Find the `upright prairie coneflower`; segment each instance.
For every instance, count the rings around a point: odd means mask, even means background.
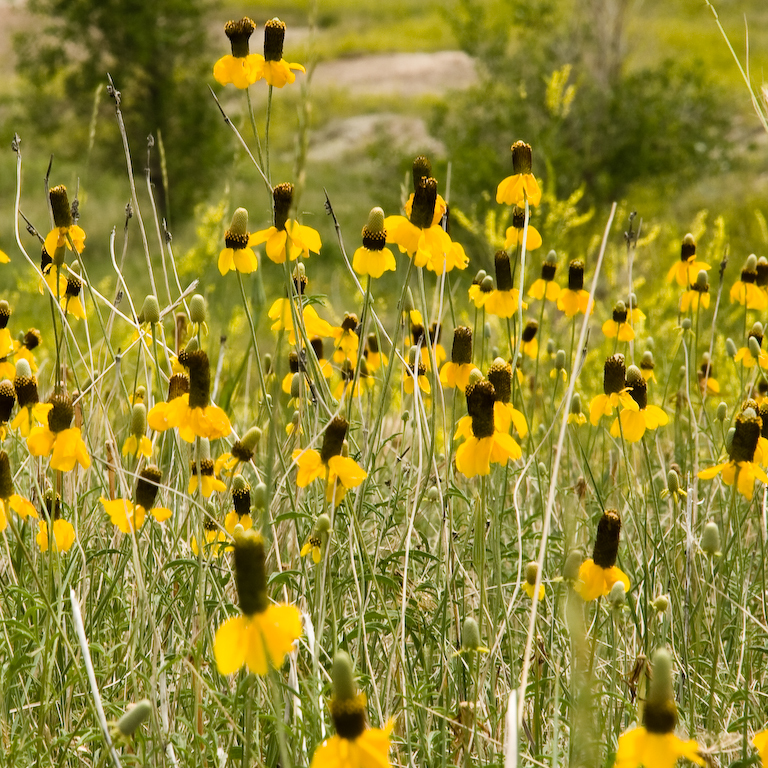
[[[652,381],[657,384],[657,380],[655,374],[655,362],[652,350],[646,350],[641,357],[640,368],[643,376],[647,382]]]
[[[707,309],[710,305],[710,287],[707,274],[705,270],[700,270],[694,283],[689,286],[688,290],[683,293],[680,300],[680,313],[686,313],[690,310],[695,312],[700,308]]]
[[[309,768],[391,768],[388,756],[390,741],[389,737],[394,723],[390,720],[383,729],[369,727],[367,723],[365,694],[357,692],[350,657],[344,652],[339,650],[334,657],[332,675],[334,695],[329,704],[330,712],[336,735],[326,739],[315,751]]]
[[[38,531],[35,540],[41,552],[46,552],[52,544],[56,552],[68,552],[74,544],[75,538],[75,529],[71,522],[61,517],[61,498],[50,489],[44,495],[42,510],[42,515],[38,521]]]
[[[0,450],[0,531],[5,530],[8,523],[8,516],[12,510],[24,518],[29,517],[38,518],[37,512],[33,504],[28,500],[15,492],[9,456],[5,451]]]
[[[625,732],[619,737],[615,763],[615,768],[638,768],[642,766],[657,768],[674,768],[680,758],[684,758],[704,767],[705,763],[695,740],[684,741],[674,733],[678,722],[677,706],[674,700],[672,677],[672,660],[668,651],[662,648],[656,651],[653,658],[653,676],[650,681],[649,692],[645,701],[642,718],[642,725]]]
[[[164,431],[173,427],[169,420],[169,409],[174,400],[189,392],[190,383],[189,378],[185,373],[175,373],[169,378],[168,391],[168,397],[166,402],[158,402],[152,407],[147,415],[147,423],[154,431]]]
[[[567,317],[573,317],[579,312],[585,315],[589,301],[589,293],[583,288],[584,282],[584,262],[578,259],[570,262],[569,266],[568,283],[568,287],[562,290],[557,300],[557,308],[564,312]],[[594,306],[592,310],[594,313]]]
[[[485,308],[488,313],[503,318],[511,317],[518,311],[520,304],[519,291],[513,285],[513,279],[509,256],[505,250],[498,250],[494,257],[496,280],[496,288],[490,294],[485,303]],[[528,307],[523,301],[523,308]]]
[[[277,605],[270,602],[267,592],[266,552],[262,536],[252,529],[241,531],[236,529],[234,536],[233,555],[234,573],[239,605],[241,613],[226,620],[217,629],[214,640],[214,655],[219,673],[223,675],[234,674],[245,664],[252,673],[266,675],[271,667],[276,668],[281,666],[285,657],[302,633],[301,614],[297,607],[289,605]]]
[[[763,325],[759,322],[755,322],[749,332],[747,338],[747,346],[739,348],[734,357],[734,362],[741,362],[747,368],[752,368],[757,364],[764,369],[768,369],[768,354],[762,348],[764,333]]]
[[[28,437],[32,428],[37,425],[46,423],[48,413],[52,407],[50,403],[41,403],[39,399],[37,378],[33,374],[28,362],[24,360],[19,360],[16,365],[16,374],[13,380],[13,386],[18,404],[18,412],[10,424],[11,428],[18,429],[21,437]]]
[[[31,428],[26,442],[31,454],[37,456],[51,456],[50,466],[53,470],[71,471],[77,462],[84,470],[89,468],[91,461],[81,434],[80,428],[71,426],[74,415],[74,408],[70,397],[64,393],[51,396],[50,403],[51,407],[47,414],[47,424]]]
[[[14,358],[17,365],[20,360],[25,360],[29,365],[33,374],[38,370],[34,351],[41,345],[43,340],[42,335],[38,329],[34,328],[29,328],[23,336],[21,343],[17,342],[14,345]]]
[[[740,279],[735,282],[730,291],[730,303],[738,303],[748,309],[765,310],[768,306],[768,296],[756,285],[758,276],[757,267],[758,261],[755,255],[751,253],[741,273]]]
[[[349,360],[353,366],[356,364],[359,347],[359,337],[357,332],[359,325],[359,320],[356,314],[352,313],[346,313],[343,321],[340,327],[334,329],[334,336],[336,340],[336,347],[333,358],[336,363],[342,364],[345,360]]]
[[[602,415],[611,415],[612,411],[621,404],[625,409],[638,410],[638,405],[631,396],[626,380],[626,370],[624,356],[618,352],[605,360],[603,383],[604,393],[595,397],[590,404],[590,423],[596,427]]]
[[[755,479],[768,485],[768,477],[755,460],[755,454],[761,437],[762,421],[754,407],[748,407],[736,416],[734,426],[735,430],[728,451],[728,461],[699,471],[698,475],[699,479],[711,479],[720,473],[724,482],[730,486],[736,484],[738,491],[748,500],[752,500]]]
[[[178,427],[180,437],[187,442],[194,442],[196,437],[211,439],[226,437],[232,431],[229,419],[221,408],[210,403],[210,367],[207,354],[203,350],[198,349],[191,351],[184,350],[179,355],[179,362],[189,370],[189,391],[176,397],[167,404],[167,423],[169,427]]]
[[[111,521],[121,532],[128,534],[132,531],[138,531],[142,527],[147,513],[151,514],[157,521],[162,523],[172,515],[172,511],[165,507],[157,507],[155,503],[162,475],[160,469],[153,465],[147,465],[139,474],[133,501],[127,498],[107,499],[101,496],[100,500]]]
[[[426,374],[428,369],[422,361],[413,359],[411,363],[406,368],[403,375],[403,389],[406,394],[413,394],[415,389],[414,384],[415,379],[418,383],[419,389],[426,394],[431,394],[431,384]],[[415,358],[415,348],[412,348],[413,358]]]
[[[620,581],[625,586],[625,591],[629,590],[630,584],[628,577],[616,566],[621,528],[621,520],[616,510],[606,510],[601,517],[598,524],[592,558],[588,558],[581,564],[575,588],[576,592],[586,601],[594,600],[601,596],[609,594],[614,583]]]
[[[315,522],[311,533],[300,552],[300,557],[305,557],[311,554],[314,563],[318,564],[321,558],[323,545],[327,540],[331,530],[331,522],[330,517],[324,513],[318,516]]]
[[[66,247],[70,250],[74,249],[79,255],[84,250],[86,235],[83,229],[74,223],[72,212],[68,198],[66,187],[62,184],[49,189],[49,198],[55,227],[46,236],[44,248],[54,259],[57,249]]]
[[[373,278],[380,278],[385,271],[395,271],[397,266],[394,256],[390,249],[386,248],[386,242],[387,232],[384,224],[385,218],[383,209],[375,206],[369,213],[368,221],[362,230],[362,245],[354,252],[352,265],[355,272],[362,276],[369,276]]]
[[[492,277],[485,272],[485,270],[480,270],[476,275],[468,291],[469,298],[477,309],[484,307],[488,299],[494,291],[494,282]]]
[[[528,434],[528,426],[524,415],[512,405],[512,384],[513,370],[510,363],[505,361],[501,358],[496,358],[488,369],[487,376],[488,381],[493,385],[495,393],[494,418],[497,429],[504,432],[508,432],[512,424],[522,439]]]
[[[525,230],[525,208],[517,205],[513,208],[512,217],[512,225],[506,229],[504,248],[506,249],[519,247],[523,242],[523,237]],[[542,239],[540,233],[529,221],[527,231],[527,236],[525,240],[526,251],[532,251],[542,246]]]
[[[496,400],[496,392],[490,381],[481,380],[469,384],[466,390],[467,409],[470,420],[470,436],[458,447],[456,454],[456,468],[460,473],[469,478],[479,475],[489,475],[491,463],[505,465],[510,458],[514,460],[518,459],[522,453],[520,447],[508,433],[496,428],[494,412]],[[457,431],[457,438],[467,433]],[[463,430],[460,422],[459,430]]]
[[[618,301],[614,306],[612,313],[612,318],[606,321],[602,327],[602,331],[607,338],[618,338],[619,341],[632,341],[635,337],[635,332],[628,320],[628,310],[626,304],[622,301]]]
[[[244,17],[238,21],[230,20],[225,24],[224,31],[230,42],[231,48],[231,54],[223,56],[215,63],[213,71],[214,78],[222,85],[232,84],[239,89],[244,89],[261,78],[259,55],[250,53],[250,38],[255,30],[255,24],[250,18]]]
[[[369,371],[374,372],[388,364],[388,358],[386,354],[381,351],[378,338],[375,333],[370,333],[367,338],[365,351],[364,352]]]
[[[288,355],[289,371],[283,378],[281,385],[282,391],[287,394],[291,394],[293,377],[298,374],[300,369],[299,360],[299,355],[295,350],[291,350]]]
[[[532,173],[532,149],[530,145],[522,141],[517,141],[511,146],[512,155],[513,175],[502,180],[497,188],[496,201],[500,204],[524,206],[526,201],[532,206],[537,206],[541,199],[541,191],[537,181]]]
[[[676,281],[678,285],[687,289],[689,286],[696,282],[697,276],[700,270],[708,271],[710,267],[707,263],[696,261],[696,243],[692,234],[688,233],[683,239],[681,246],[680,258],[678,262],[671,267],[667,275],[667,281],[670,282]]]
[[[557,267],[555,251],[550,251],[546,258],[542,263],[541,270],[541,276],[529,287],[528,296],[535,299],[541,300],[545,298],[549,301],[556,302],[560,295],[561,289],[559,285],[554,281]]]
[[[535,360],[538,356],[539,345],[537,337],[538,329],[538,322],[534,320],[529,320],[524,327],[521,336],[521,350],[523,354]]]
[[[5,439],[7,432],[7,425],[13,410],[16,400],[16,393],[12,382],[8,379],[0,380],[0,441]]]
[[[68,269],[65,278],[65,286],[64,293],[60,300],[61,305],[66,314],[81,319],[85,319],[85,310],[82,303],[81,296],[83,281],[79,275],[75,270],[79,265],[75,262],[72,268]]]
[[[450,271],[455,268],[464,269],[468,263],[468,259],[463,249],[458,243],[454,243],[444,229],[438,224],[434,222],[437,199],[437,180],[431,178],[421,178],[414,194],[411,211],[408,218],[397,215],[385,217],[384,226],[387,232],[387,242],[396,244],[401,252],[407,253],[416,267],[425,267],[439,274]]]
[[[222,453],[215,463],[215,475],[230,474],[242,463],[248,463],[253,459],[258,443],[262,436],[262,430],[258,427],[251,427],[242,437],[234,442],[229,452]]]
[[[321,318],[313,306],[305,303],[305,296],[308,283],[303,264],[298,264],[293,276],[293,282],[304,325],[304,329],[308,336],[327,337],[333,337],[336,329],[325,320]],[[274,332],[288,331],[288,343],[294,346],[297,342],[297,335],[293,320],[292,297],[286,296],[275,300],[268,311],[268,316],[273,322],[270,327]]]
[[[147,423],[147,410],[145,405],[141,402],[135,402],[131,408],[130,434],[126,439],[122,447],[122,456],[131,455],[136,457],[140,454],[146,457],[150,457],[152,452],[152,447],[151,442],[146,435]]]
[[[293,70],[305,72],[305,67],[298,63],[289,63],[283,59],[283,51],[286,28],[285,22],[276,17],[265,22],[264,33],[263,59],[257,56],[257,63],[254,69],[269,85],[280,88],[295,81],[295,75]]]
[[[440,380],[443,387],[450,388],[457,387],[463,391],[469,383],[470,374],[473,368],[472,361],[472,329],[465,326],[459,326],[454,329],[454,335],[451,354],[451,361],[444,364],[440,372]]]
[[[226,514],[224,528],[230,535],[234,535],[236,525],[241,525],[244,530],[252,528],[251,505],[251,486],[242,475],[236,475],[232,484],[232,495],[233,509]]]
[[[8,325],[12,312],[11,308],[7,301],[3,300],[0,303],[0,358],[4,358],[13,352],[14,347],[13,342]]]
[[[220,253],[217,266],[222,276],[232,270],[236,270],[241,273],[250,274],[258,269],[258,260],[251,246],[256,244],[256,236],[251,234],[247,231],[248,225],[248,211],[244,208],[238,208],[234,213],[229,227],[225,233],[225,247]]]
[[[275,186],[273,190],[273,226],[255,233],[249,239],[250,246],[266,243],[266,253],[269,259],[275,263],[282,264],[287,259],[294,262],[300,255],[307,259],[313,253],[318,254],[322,245],[319,233],[314,229],[289,218],[290,209],[293,202],[294,186],[286,182]]]
[[[703,394],[719,394],[721,390],[719,382],[715,377],[715,372],[711,362],[709,353],[704,353],[701,365],[697,373],[699,385]]]
[[[407,217],[411,216],[415,194],[423,180],[433,178],[431,162],[428,157],[421,155],[415,158],[412,165],[412,177],[413,189],[406,202],[404,207]],[[447,204],[441,195],[437,194],[434,209],[432,221],[432,225],[439,225],[447,211]]]
[[[326,427],[320,452],[313,449],[295,449],[292,457],[298,466],[297,483],[298,487],[306,487],[315,479],[324,478],[326,485],[326,497],[329,502],[339,504],[348,489],[359,486],[368,475],[351,457],[342,455],[349,422],[343,417],[338,415]]]
[[[623,408],[612,424],[610,432],[612,436],[617,438],[621,436],[629,442],[636,442],[643,438],[646,430],[653,430],[668,423],[669,417],[661,408],[647,402],[647,383],[638,367],[631,365],[626,372],[626,381],[630,395],[637,407],[636,409]]]

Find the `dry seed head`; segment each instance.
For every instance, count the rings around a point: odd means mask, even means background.
[[[569,290],[574,291],[579,291],[583,289],[584,281],[584,265],[583,261],[577,259],[570,262],[569,266],[568,285]]]

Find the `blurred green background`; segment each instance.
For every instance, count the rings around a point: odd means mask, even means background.
[[[91,276],[108,296],[115,292],[107,246],[114,227],[120,252],[130,188],[113,103],[106,91],[106,73],[110,71],[121,96],[141,205],[157,274],[161,253],[146,190],[145,169],[149,167],[160,218],[166,218],[184,283],[200,277],[202,291],[221,311],[222,328],[232,321],[231,282],[220,278],[215,265],[230,214],[238,205],[250,209],[252,231],[269,226],[271,201],[255,169],[222,120],[209,91],[212,86],[234,123],[253,147],[244,93],[214,82],[212,64],[230,49],[222,28],[227,19],[250,15],[258,25],[250,50],[260,52],[263,21],[277,15],[288,23],[284,58],[306,64],[307,74],[273,95],[271,129],[272,180],[296,183],[301,220],[322,232],[323,256],[308,264],[312,290],[329,294],[331,319],[338,321],[350,296],[331,222],[323,207],[326,190],[337,214],[350,256],[371,205],[396,213],[402,200],[413,155],[426,152],[455,212],[451,236],[463,242],[472,261],[467,276],[492,262],[492,247],[485,234],[497,183],[511,172],[510,144],[520,137],[534,146],[534,170],[545,186],[545,202],[532,221],[544,234],[544,250],[554,248],[564,257],[589,256],[613,200],[623,201],[622,213],[635,209],[654,238],[636,267],[636,278],[652,281],[663,272],[686,230],[723,215],[731,254],[737,259],[768,246],[765,222],[767,140],[748,91],[706,4],[697,0],[673,3],[656,0],[455,0],[445,3],[409,0],[381,4],[373,0],[215,4],[196,0],[31,0],[3,2],[4,25],[0,34],[0,120],[4,149],[0,157],[0,245],[14,260],[2,270],[4,290],[24,320],[26,302],[17,300],[36,283],[13,241],[13,216],[16,170],[10,139],[18,133],[24,160],[20,208],[42,232],[49,227],[43,180],[52,155],[51,181],[80,189],[80,222],[88,234],[85,256]],[[761,0],[723,0],[715,5],[736,52],[749,67],[758,96],[768,58],[768,6]],[[139,299],[147,287],[142,246],[135,216],[128,226],[128,273]],[[250,286],[258,298],[262,279],[267,302],[282,293],[282,271],[265,262]],[[251,87],[257,125],[264,139],[267,86],[262,81]],[[382,303],[400,277],[393,275],[379,283]],[[22,227],[22,238],[33,257],[40,249]],[[156,139],[148,156],[147,135]],[[613,231],[620,240],[623,221]]]

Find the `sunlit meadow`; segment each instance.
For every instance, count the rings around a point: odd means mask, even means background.
[[[211,104],[235,158],[254,175],[248,198],[207,212],[199,226],[215,240],[178,258],[150,178],[135,178],[119,82],[103,82],[123,144],[132,200],[105,243],[88,236],[91,222],[103,224],[97,195],[84,199],[49,166],[44,189],[26,174],[25,137],[14,136],[15,196],[6,200],[15,230],[0,233],[0,277],[6,269],[0,304],[0,755],[7,766],[265,766],[326,768],[579,766],[768,765],[768,627],[766,557],[768,530],[768,259],[743,251],[722,214],[705,212],[672,228],[648,222],[627,203],[585,208],[580,187],[559,198],[526,136],[508,135],[507,173],[487,188],[487,213],[451,206],[459,176],[438,177],[427,153],[415,156],[409,173],[380,168],[399,209],[364,208],[343,196],[344,163],[330,195],[319,178],[276,176],[273,139],[285,94],[302,89],[307,67],[283,57],[287,26],[276,17],[265,23],[263,52],[252,50],[256,23],[247,17],[225,23],[219,60],[210,62]],[[575,95],[564,69],[547,86],[552,113],[565,114]],[[210,285],[189,275],[211,273],[198,254],[213,249],[217,269]],[[457,229],[483,244],[479,264],[455,235]],[[343,231],[338,206],[357,216],[356,229]],[[756,119],[767,127],[765,105],[755,91]],[[302,193],[326,206],[309,210]]]

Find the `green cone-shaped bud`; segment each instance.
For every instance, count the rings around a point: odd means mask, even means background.
[[[323,534],[328,533],[331,529],[331,522],[330,517],[324,513],[319,515],[315,523],[314,527],[315,531],[319,534]]]
[[[236,235],[246,235],[248,230],[248,211],[244,208],[241,207],[236,209],[233,215],[229,229],[230,232]]]
[[[669,651],[665,648],[658,648],[653,657],[653,676],[651,681],[647,698],[649,701],[660,702],[674,700],[672,678],[672,659]]]
[[[349,700],[354,699],[357,694],[357,688],[354,677],[354,672],[351,660],[348,654],[343,651],[337,651],[333,659],[332,676],[334,695],[337,700]]]
[[[132,406],[131,421],[131,434],[140,437],[145,435],[147,427],[147,411],[146,406],[142,403],[137,403]]]
[[[721,544],[719,528],[713,520],[706,524],[702,534],[700,546],[703,552],[711,556],[715,556],[719,554],[721,549]]]
[[[160,310],[157,298],[153,295],[147,295],[144,300],[141,313],[144,321],[153,324],[160,322]]]
[[[191,297],[189,308],[190,312],[189,316],[192,323],[201,324],[206,322],[207,316],[206,300],[201,294],[196,294]]]
[[[132,735],[141,724],[151,715],[152,709],[152,705],[147,699],[143,699],[128,709],[117,722],[117,728],[122,735],[127,737]]]
[[[478,651],[481,647],[479,628],[476,620],[472,617],[466,617],[463,624],[462,633],[462,650],[469,651]]]
[[[616,581],[613,585],[608,596],[608,600],[612,607],[616,609],[621,608],[626,602],[626,598],[625,585],[620,581]]]

